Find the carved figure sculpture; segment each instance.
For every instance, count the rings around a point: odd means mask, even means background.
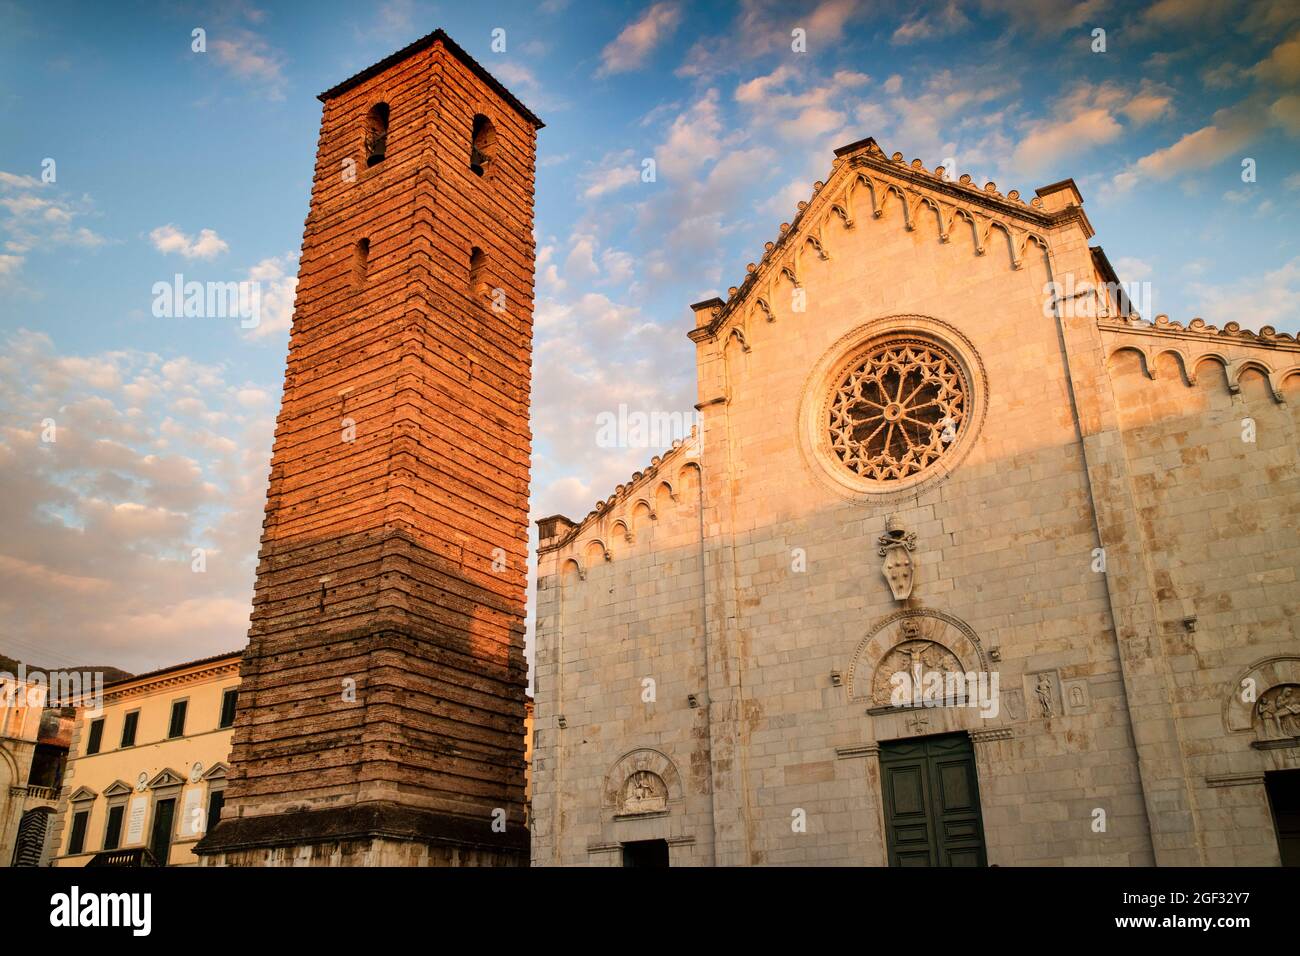
[[[1051,679],[1048,674],[1039,674],[1036,685],[1036,696],[1039,704],[1040,716],[1045,717],[1054,717],[1054,707],[1052,698]]]

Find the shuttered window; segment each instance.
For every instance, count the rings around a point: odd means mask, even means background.
[[[220,819],[224,804],[224,790],[216,790],[211,792],[209,796],[206,826],[208,833],[216,826]]]
[[[79,811],[74,814],[68,849],[68,854],[78,854],[83,852],[85,836],[89,815],[89,811]]]
[[[234,689],[227,689],[223,695],[219,727],[224,728],[233,726],[235,719],[237,699],[237,691]]]
[[[184,736],[188,700],[179,700],[172,703],[171,716],[168,737],[173,738]]]
[[[121,741],[121,748],[129,747],[135,745],[139,713],[138,711],[132,711],[125,716]]]
[[[108,816],[103,845],[103,850],[110,850],[117,849],[120,844],[121,831],[125,805],[117,805],[109,808]]]

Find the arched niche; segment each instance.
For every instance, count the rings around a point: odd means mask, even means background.
[[[1120,376],[1125,375],[1133,375],[1147,378],[1152,377],[1153,369],[1150,358],[1147,353],[1138,347],[1125,345],[1114,349],[1108,357],[1108,366],[1113,373]]]
[[[661,481],[656,488],[655,493],[655,509],[657,514],[666,514],[670,513],[675,505],[675,495],[673,487],[666,481]]]
[[[697,497],[699,493],[701,477],[701,470],[698,463],[692,461],[684,463],[677,473],[674,487],[677,492],[679,501],[690,501]]]
[[[610,559],[609,550],[600,538],[589,540],[583,551],[583,562],[586,568],[594,569]]]
[[[931,609],[909,609],[896,612],[879,621],[858,644],[848,674],[848,700],[870,702],[873,706],[888,702],[875,700],[881,676],[887,679],[892,672],[910,660],[920,661],[925,668],[943,672],[986,673],[990,671],[990,662],[975,632],[963,621],[947,613]]]
[[[648,501],[641,499],[634,506],[631,513],[632,529],[634,538],[639,544],[645,541],[652,527],[652,523],[655,518],[655,514],[652,507]]]
[[[571,558],[565,561],[561,567],[561,582],[563,586],[569,586],[585,579],[585,573],[579,561],[575,559]]]
[[[1300,736],[1300,714],[1285,714],[1280,716],[1297,717],[1292,721],[1281,721],[1278,714],[1279,702],[1286,706],[1300,707],[1300,656],[1276,656],[1257,661],[1244,671],[1223,691],[1222,714],[1225,729],[1232,734],[1251,734],[1261,740]],[[1293,728],[1297,730],[1296,735],[1282,732]],[[1285,692],[1288,688],[1294,688],[1288,696]]]
[[[673,761],[660,750],[641,748],[626,753],[614,763],[606,774],[602,795],[602,809],[615,815],[638,815],[670,810],[684,798],[682,780]]]

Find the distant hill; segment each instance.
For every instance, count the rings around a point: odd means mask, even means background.
[[[92,680],[95,674],[102,674],[104,685],[120,680],[134,676],[133,674],[113,666],[85,665],[53,668],[53,670],[65,673],[81,672],[83,681]],[[0,671],[17,674],[21,661],[0,653]],[[26,668],[28,672],[37,671],[47,673],[51,669],[43,666],[27,663]]]

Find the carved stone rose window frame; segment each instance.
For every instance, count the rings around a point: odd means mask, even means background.
[[[896,315],[870,321],[840,338],[825,354],[808,378],[800,405],[798,431],[805,458],[822,484],[846,497],[882,502],[914,495],[916,485],[942,481],[960,463],[976,440],[987,408],[987,386],[982,362],[970,341],[948,323],[923,315]]]

